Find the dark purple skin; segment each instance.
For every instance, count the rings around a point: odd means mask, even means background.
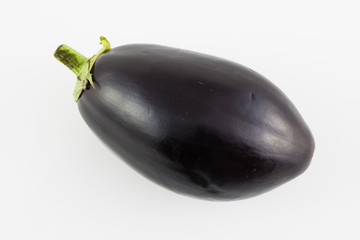
[[[175,192],[199,198],[211,200],[231,200],[252,197],[270,190],[294,178],[304,172],[310,163],[315,147],[314,140],[309,129],[299,113],[283,92],[262,76],[248,68],[233,62],[207,55],[158,45],[140,44],[133,44],[114,48],[99,57],[93,68],[93,78],[95,82],[95,89],[91,87],[84,91],[78,102],[80,113],[88,125],[107,146],[136,170],[153,181]]]

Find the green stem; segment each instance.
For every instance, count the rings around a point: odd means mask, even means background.
[[[110,43],[106,39],[106,38],[101,36],[100,38],[101,42],[99,43],[104,46],[94,55],[90,58],[87,58],[70,47],[64,44],[59,46],[56,50],[54,54],[55,58],[57,59],[65,65],[72,71],[76,74],[77,78],[75,89],[73,93],[74,99],[76,103],[84,90],[86,90],[88,82],[94,87],[91,71],[94,64],[98,57],[107,51],[111,49]]]
[[[87,58],[75,50],[68,46],[64,44],[61,44],[56,50],[54,54],[55,58],[57,59],[65,65],[72,71],[77,75],[79,75],[81,66],[85,61],[86,63]]]

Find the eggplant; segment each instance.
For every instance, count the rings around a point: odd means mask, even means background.
[[[55,57],[66,65],[78,75],[77,89],[73,92],[81,115],[89,127],[112,151],[145,177],[162,186],[177,193],[197,198],[212,200],[231,200],[249,198],[273,189],[303,173],[309,165],[315,148],[314,139],[307,125],[295,107],[283,92],[263,76],[244,66],[224,59],[181,49],[151,44],[130,44],[111,49],[106,39],[102,37],[103,49],[96,55],[88,59],[66,45],[62,45],[55,51]],[[93,87],[87,85],[88,81],[92,83]]]

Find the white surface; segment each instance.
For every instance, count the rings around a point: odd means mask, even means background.
[[[127,240],[228,239],[359,239],[360,193],[360,137],[360,46],[360,5],[359,1],[185,1],[18,1],[0,0],[0,41],[1,45],[0,66],[1,87],[0,102],[0,239],[62,239],[122,239]],[[224,203],[203,201],[177,195],[148,181],[107,150],[85,125],[72,98],[75,75],[53,58],[53,51],[63,42],[89,57],[99,49],[98,40],[99,35],[105,35],[114,46],[138,42],[162,44],[210,54],[233,60],[250,67],[268,78],[284,91],[295,104],[310,127],[316,140],[316,150],[311,166],[303,175],[273,191],[252,199]]]

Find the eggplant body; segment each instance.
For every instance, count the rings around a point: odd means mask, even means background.
[[[92,74],[95,84],[95,89],[91,87],[84,92],[78,102],[80,113],[88,125],[107,146],[136,170],[153,181],[175,192],[199,198],[214,200],[231,200],[251,197],[270,190],[292,179],[300,174],[309,166],[314,150],[314,142],[311,132],[297,110],[284,93],[262,76],[247,67],[220,58],[164,46],[145,44],[131,44],[112,49],[99,57],[95,63]]]

